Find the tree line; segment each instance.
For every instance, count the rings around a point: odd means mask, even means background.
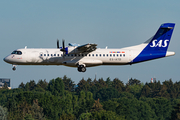
[[[163,82],[158,81],[153,83],[143,83],[139,80],[131,78],[128,83],[124,84],[122,81],[117,78],[112,80],[108,77],[105,81],[103,78],[97,79],[99,80],[88,78],[86,81],[83,77],[76,86],[72,79],[65,76],[61,78],[52,79],[48,82],[45,80],[39,80],[37,83],[33,80],[31,80],[25,84],[22,82],[18,88],[13,89],[9,90],[6,85],[2,88],[0,88],[0,119],[4,120],[8,119],[9,120],[142,120],[176,120],[180,119],[180,82],[173,83],[171,79]]]

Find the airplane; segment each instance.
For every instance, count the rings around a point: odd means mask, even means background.
[[[155,35],[142,44],[137,45],[123,48],[119,49],[108,49],[107,47],[104,49],[97,49],[97,44],[86,44],[82,45],[69,43],[69,44],[66,48],[65,43],[65,42],[66,41],[62,40],[62,47],[59,47],[59,40],[57,40],[57,48],[48,49],[44,48],[35,49],[33,48],[28,48],[26,47],[22,49],[19,49],[15,50],[9,55],[3,59],[6,62],[13,65],[13,70],[16,70],[16,66],[19,65],[62,65],[72,67],[76,67],[79,72],[84,72],[86,71],[86,67],[90,67],[102,65],[130,65],[155,59],[171,56],[175,55],[175,52],[173,52],[167,51],[170,41],[175,25],[175,23],[163,23],[159,28]]]

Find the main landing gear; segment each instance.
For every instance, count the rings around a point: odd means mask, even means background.
[[[83,65],[78,65],[78,68],[77,68],[79,72],[85,72],[86,71],[86,67]]]
[[[15,71],[16,69],[16,65],[13,65],[13,66],[12,70]]]

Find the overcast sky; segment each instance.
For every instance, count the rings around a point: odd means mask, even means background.
[[[128,78],[134,78],[138,79],[144,83],[151,81],[151,77],[155,77],[162,82],[171,79],[175,82],[180,80],[180,75],[179,71],[180,67],[180,46],[179,48],[180,40],[180,13],[179,15],[180,7],[180,1],[176,0],[153,0],[149,1],[137,0],[116,0],[112,1],[108,0],[91,0],[87,1],[83,0],[74,0],[62,1],[56,0],[52,1],[48,0],[33,0],[29,1],[19,0],[14,1],[6,0],[0,0],[0,66],[1,67],[0,74],[0,78],[10,78],[12,83],[11,84],[13,88],[17,88],[21,82],[27,83],[31,80],[35,80],[37,84],[40,79],[49,81],[54,78],[61,77],[65,75],[73,80],[76,84],[83,78],[85,79],[90,78],[94,79],[96,74],[97,78],[105,78],[110,77],[111,79],[118,78],[127,84]],[[91,43],[97,43],[99,48],[104,48],[108,45],[108,48],[120,48],[139,44],[145,41],[155,34],[157,30],[162,23],[169,23],[167,22],[176,24],[168,50],[176,52],[175,56],[150,61],[132,65],[122,66],[105,66],[91,67],[84,73],[79,73],[76,68],[72,68],[63,66],[17,66],[17,71],[12,71],[12,65],[8,64],[3,61],[3,58],[10,54],[13,50],[27,46],[29,48],[56,48],[56,39],[65,39],[66,45],[71,42],[80,44]]]

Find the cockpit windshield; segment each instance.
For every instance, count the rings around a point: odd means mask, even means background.
[[[21,55],[23,53],[20,51],[15,51],[17,50],[14,51],[10,54],[14,54]]]

